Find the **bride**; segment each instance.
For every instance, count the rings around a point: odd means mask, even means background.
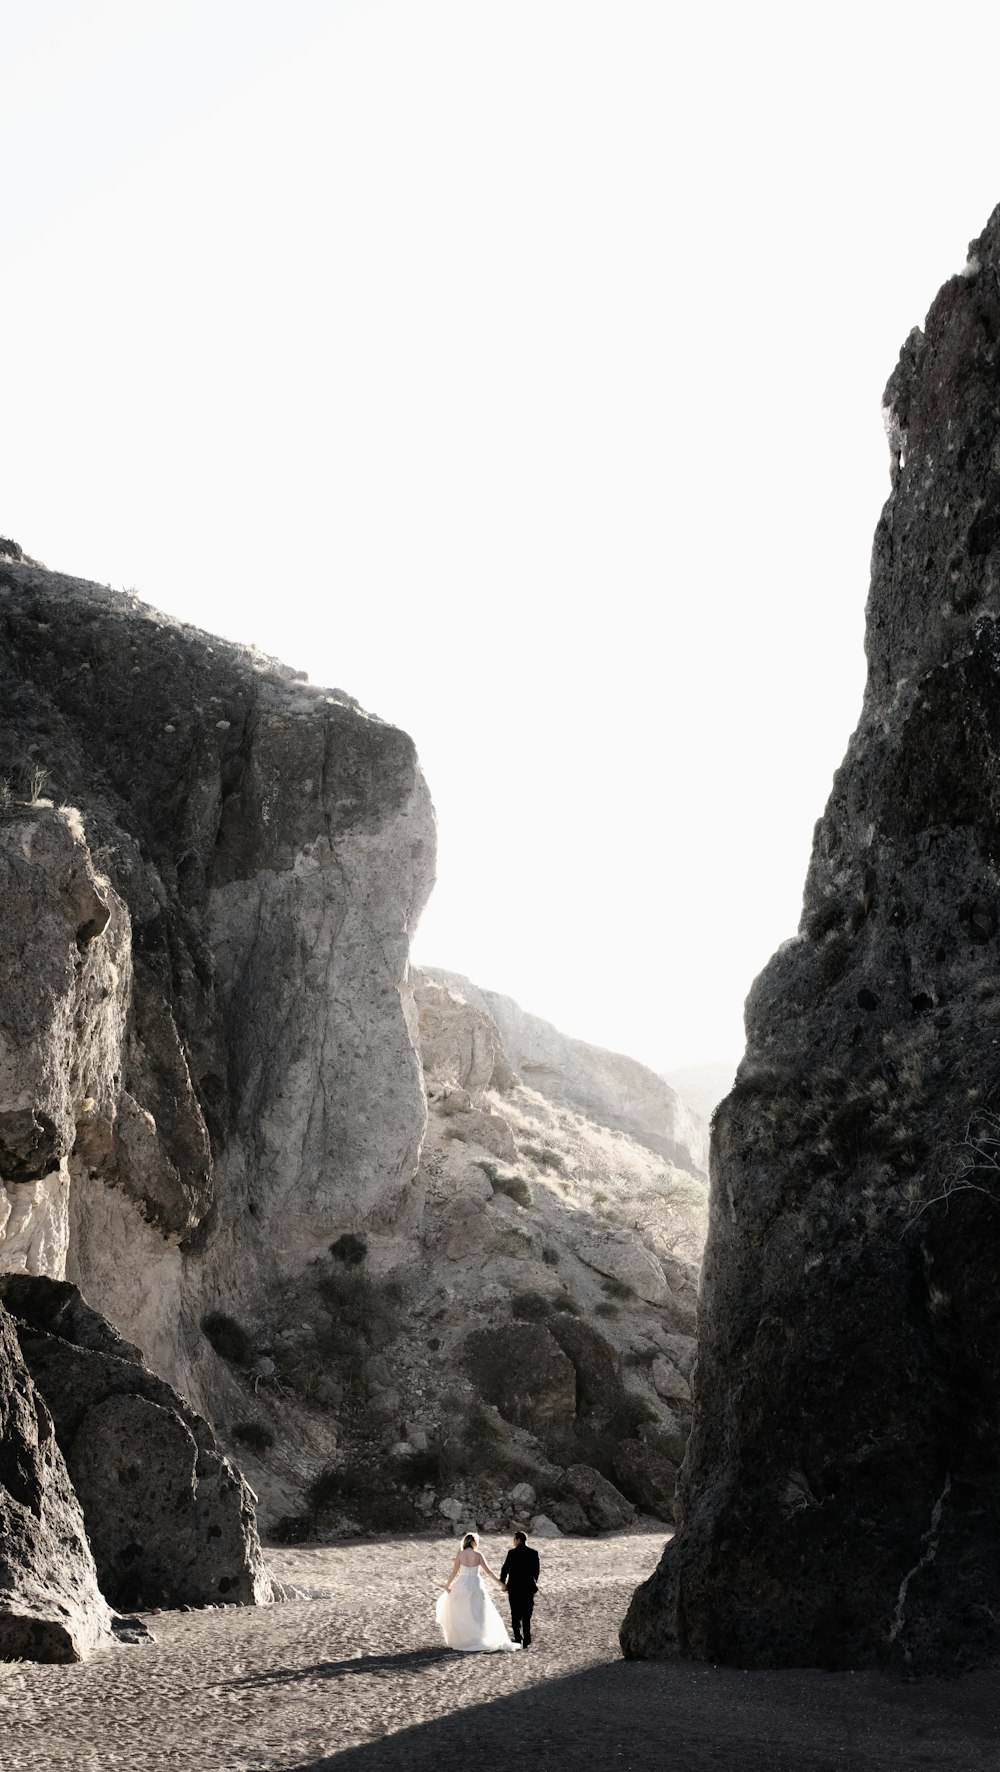
[[[443,1592],[439,1595],[436,1606],[436,1617],[448,1647],[460,1651],[500,1651],[518,1649],[520,1645],[511,1641],[501,1618],[486,1591],[482,1576],[483,1571],[499,1583],[499,1579],[479,1551],[477,1534],[470,1532],[465,1535]]]

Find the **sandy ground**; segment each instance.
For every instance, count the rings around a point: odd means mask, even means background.
[[[541,1542],[542,1587],[535,1613],[536,1641],[526,1654],[461,1656],[442,1648],[433,1621],[433,1601],[450,1568],[456,1541],[421,1539],[272,1551],[270,1559],[281,1576],[309,1591],[310,1599],[264,1609],[232,1608],[151,1616],[156,1645],[107,1651],[81,1667],[55,1668],[24,1664],[0,1668],[0,1765],[4,1772],[158,1772],[166,1768],[208,1772],[445,1772],[461,1766],[488,1772],[529,1759],[540,1768],[755,1772],[899,1772],[927,1768],[995,1772],[1000,1746],[1000,1689],[994,1674],[910,1684],[874,1675],[803,1672],[751,1674],[696,1664],[634,1664],[620,1660],[616,1631],[633,1586],[655,1566],[663,1539],[632,1533],[600,1540]],[[495,1568],[504,1552],[504,1540],[487,1538],[482,1547]]]

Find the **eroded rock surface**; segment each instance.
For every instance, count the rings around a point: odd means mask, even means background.
[[[0,1658],[74,1662],[111,1638],[112,1614],[101,1592],[78,1501],[71,1484],[49,1412],[24,1364],[11,1318],[0,1305]]]
[[[53,574],[10,554],[0,565],[0,878],[6,913],[0,935],[0,1270],[72,1275],[96,1304],[140,1344],[153,1365],[204,1407],[222,1408],[233,1388],[199,1326],[212,1309],[270,1326],[279,1288],[307,1268],[340,1224],[373,1224],[406,1208],[426,1114],[407,967],[408,935],[430,888],[434,854],[433,814],[410,740],[339,692],[317,689],[272,660],[175,622],[129,596]]]
[[[112,1605],[125,1609],[268,1601],[272,1595],[255,1527],[252,1495],[239,1473],[221,1454],[211,1429],[168,1385],[147,1369],[139,1352],[84,1302],[77,1288],[41,1277],[11,1275],[0,1278],[0,1300],[14,1322],[22,1355],[52,1422],[84,1519],[102,1590]]]
[[[868,681],[861,718],[816,834],[800,929],[757,980],[747,1004],[747,1052],[734,1089],[718,1113],[713,1150],[711,1223],[702,1284],[695,1420],[682,1480],[682,1526],[655,1576],[637,1592],[621,1635],[628,1655],[688,1655],[744,1666],[905,1664],[917,1670],[950,1670],[1000,1653],[1000,948],[1000,209],[904,348],[885,394],[894,483],[876,532],[867,618]]]

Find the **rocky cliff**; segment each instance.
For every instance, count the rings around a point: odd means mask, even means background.
[[[681,1529],[652,1580],[637,1592],[621,1635],[627,1655],[703,1657],[744,1666],[902,1664],[935,1671],[994,1658],[1000,1649],[1000,968],[1000,210],[996,210],[962,274],[943,285],[922,328],[909,337],[884,395],[894,483],[876,532],[867,616],[868,679],[861,718],[816,834],[800,929],[758,978],[747,1004],[747,1056],[714,1125],[710,1232],[703,1276],[695,1421],[683,1477]]]
[[[408,943],[434,871],[434,818],[410,741],[337,691],[320,691],[273,661],[171,621],[128,596],[45,572],[8,551],[0,566],[0,858],[6,915],[0,928],[0,1329],[13,1320],[25,1377],[54,1423],[44,1455],[84,1519],[104,1597],[121,1606],[267,1599],[251,1504],[281,1537],[547,1516],[546,1530],[592,1531],[626,1523],[641,1509],[668,1518],[689,1424],[695,1289],[707,1214],[699,1128],[662,1081],[631,1061],[569,1040],[505,999],[461,994],[408,968]],[[90,1642],[113,1628],[95,1614]]]
[[[232,1387],[201,1326],[214,1311],[262,1320],[274,1315],[280,1291],[345,1224],[395,1216],[413,1181],[426,1113],[406,977],[409,931],[431,886],[434,852],[433,815],[410,741],[339,693],[315,689],[272,661],[173,622],[129,597],[6,559],[0,566],[0,856],[6,913],[0,939],[0,1268],[69,1277],[198,1405],[215,1409]]]
[[[708,1127],[665,1079],[634,1059],[567,1036],[550,1023],[524,1009],[510,997],[478,987],[462,975],[434,967],[424,969],[428,976],[480,1010],[498,1031],[508,1063],[523,1083],[557,1106],[571,1109],[597,1124],[622,1131],[686,1172],[708,1176]]]

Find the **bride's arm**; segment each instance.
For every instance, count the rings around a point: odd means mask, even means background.
[[[482,1568],[496,1581],[500,1584],[500,1577],[492,1570],[484,1557],[481,1554],[479,1560]]]
[[[445,1592],[450,1592],[451,1584],[458,1572],[460,1567],[460,1552],[456,1557],[445,1587]]]

